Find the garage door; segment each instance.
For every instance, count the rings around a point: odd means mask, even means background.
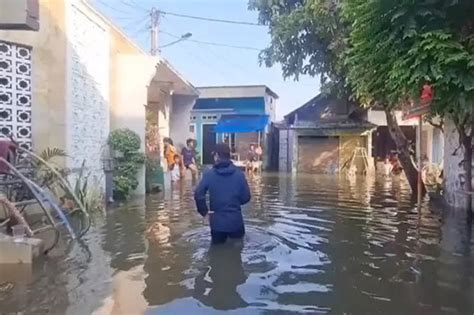
[[[298,165],[297,169],[299,173],[304,173],[332,174],[338,172],[339,162],[339,137],[298,137]]]

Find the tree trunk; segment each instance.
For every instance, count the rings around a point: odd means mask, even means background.
[[[398,155],[400,163],[404,170],[405,174],[407,178],[412,191],[413,195],[417,195],[418,172],[417,168],[410,154],[410,145],[408,141],[403,132],[398,124],[395,114],[393,110],[386,109],[385,111],[387,123],[388,128],[391,136],[396,145],[398,151]],[[424,185],[422,185],[422,192],[423,196],[426,193],[426,189]]]
[[[465,173],[465,178],[464,189],[466,193],[466,209],[469,221],[473,219],[472,204],[473,195],[472,194],[473,190],[472,179],[473,148],[472,147],[472,136],[462,135],[462,144],[464,148],[463,161],[463,166]]]

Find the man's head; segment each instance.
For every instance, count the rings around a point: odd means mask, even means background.
[[[215,162],[221,161],[224,160],[229,160],[230,158],[230,149],[228,145],[224,143],[220,143],[216,145],[214,152],[214,158]]]
[[[255,149],[255,145],[254,144],[250,144],[249,148],[250,150],[254,150]]]
[[[187,147],[192,148],[194,147],[194,139],[188,138],[190,139],[187,139],[186,143]]]

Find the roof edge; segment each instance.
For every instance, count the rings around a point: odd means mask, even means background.
[[[259,84],[255,85],[226,85],[206,86],[199,86],[195,88],[199,89],[203,89],[218,88],[265,88],[265,92],[271,95],[276,98],[279,98],[278,94],[266,85],[262,84],[258,85]]]
[[[289,116],[290,116],[295,113],[299,110],[310,104],[314,101],[320,98],[325,96],[321,93],[320,93],[313,97],[302,105],[298,107],[292,111],[285,115],[284,114],[284,119],[285,119]]]
[[[190,87],[193,92],[194,92],[196,96],[199,96],[200,94],[199,90],[192,84],[178,71],[174,68],[168,60],[160,56],[160,60],[159,63],[162,63],[172,71],[181,81],[189,87]]]

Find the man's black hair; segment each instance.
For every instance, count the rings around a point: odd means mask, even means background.
[[[224,159],[230,159],[230,149],[228,145],[224,143],[220,143],[216,145],[214,152],[216,154],[218,154],[219,158]]]
[[[186,140],[186,144],[189,146],[192,142],[193,144],[195,140],[191,138],[190,138]]]

